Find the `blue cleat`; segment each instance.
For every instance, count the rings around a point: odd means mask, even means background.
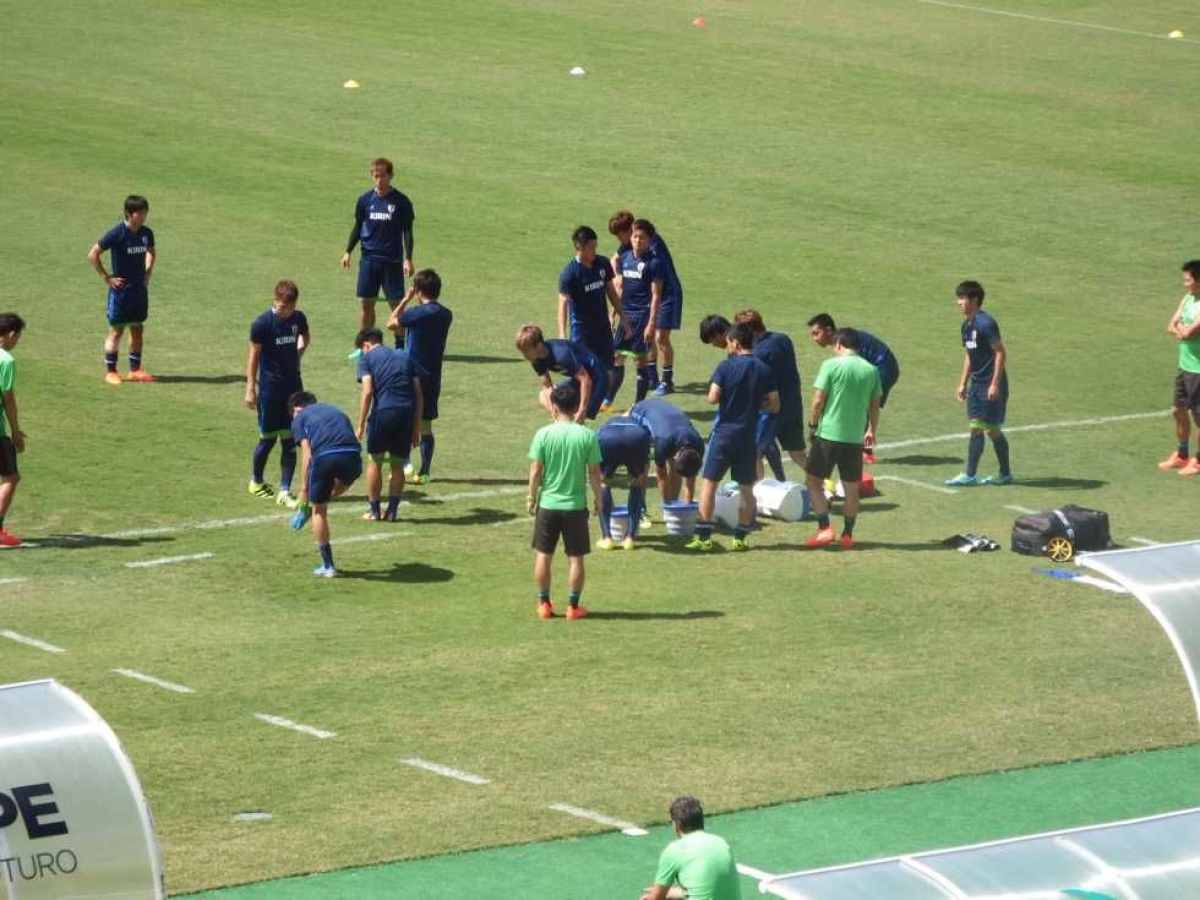
[[[975,486],[979,483],[975,476],[964,473],[960,473],[952,478],[945,480],[944,484],[948,486],[957,487],[971,487]]]
[[[306,503],[302,503],[297,509],[290,521],[290,527],[294,530],[301,530],[311,516],[311,506]]]
[[[322,564],[313,569],[313,575],[317,577],[326,578],[335,578],[337,573],[334,567]]]
[[[660,398],[676,392],[674,385],[666,382],[660,382],[652,392],[652,396]]]

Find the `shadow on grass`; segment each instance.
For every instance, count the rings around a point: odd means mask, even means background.
[[[44,537],[24,539],[20,546],[12,549],[17,550],[58,549],[80,549],[96,547],[134,547],[146,544],[169,542],[173,541],[175,537],[164,535],[132,535],[128,537],[109,537],[79,533],[50,535]]]
[[[707,395],[709,386],[709,382],[687,382],[689,383],[675,384],[675,393],[693,395]]]
[[[925,466],[935,466],[961,464],[964,459],[960,456],[940,456],[911,454],[906,456],[893,457],[889,456],[880,456],[878,460],[882,463],[902,465]]]
[[[1018,479],[1016,484],[1023,487],[1054,489],[1094,490],[1106,486],[1108,482],[1102,480],[1061,477],[1051,477],[1027,479]]]
[[[221,385],[239,383],[245,383],[245,374],[230,374],[228,375],[155,375],[155,381],[160,384],[202,384]]]
[[[477,364],[500,364],[521,363],[525,361],[518,356],[506,357],[464,354],[447,354],[442,357],[444,362],[476,363]]]
[[[591,620],[640,621],[662,620],[667,621],[679,621],[718,618],[726,616],[723,611],[715,610],[695,610],[684,612],[620,611],[607,611],[590,609],[587,618]]]
[[[434,583],[451,581],[456,574],[451,570],[422,563],[395,563],[390,569],[372,570],[353,570],[338,568],[338,578],[397,583]]]
[[[465,515],[455,516],[414,517],[411,521],[426,524],[467,525],[497,524],[518,518],[517,514],[510,511],[480,508],[476,508]]]

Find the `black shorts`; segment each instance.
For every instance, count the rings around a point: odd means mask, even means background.
[[[422,377],[421,381],[423,409],[422,410],[422,421],[432,421],[438,418],[438,402],[440,394],[440,380]]]
[[[828,479],[836,468],[842,481],[853,483],[862,481],[863,463],[863,445],[830,441],[815,435],[807,459],[806,474],[822,479]]]
[[[531,543],[532,548],[541,553],[553,554],[557,547],[561,535],[567,557],[578,557],[590,553],[590,540],[587,509],[567,510],[552,510],[538,507]]]
[[[309,501],[314,504],[323,504],[329,501],[336,481],[348,486],[354,482],[362,473],[362,462],[359,453],[355,451],[331,453],[311,459],[308,481]]]
[[[364,256],[360,258],[357,282],[357,298],[369,300],[377,299],[381,288],[386,300],[393,301],[401,299],[405,292],[405,282],[402,263],[385,261]]]
[[[1200,373],[1195,373],[1178,370],[1174,383],[1173,404],[1174,409],[1188,409],[1200,415]]]
[[[386,453],[391,455],[391,459],[409,458],[411,452],[413,425],[413,408],[389,408],[373,411],[368,423],[367,451],[370,456],[381,456]]]
[[[0,477],[12,477],[18,475],[17,456],[16,450],[11,438],[7,434],[0,437]]]

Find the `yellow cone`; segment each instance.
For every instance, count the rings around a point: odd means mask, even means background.
[[[358,81],[353,79],[349,79],[344,83],[343,87],[347,89],[357,89],[361,87]]]

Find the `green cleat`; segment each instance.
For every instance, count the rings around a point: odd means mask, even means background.
[[[425,485],[429,483],[431,479],[428,474],[414,474],[406,477],[406,483],[412,485]]]
[[[707,552],[713,550],[713,543],[711,538],[702,538],[697,535],[694,535],[685,545],[685,549]]]
[[[737,538],[735,537],[732,542],[732,549],[735,551],[747,551],[751,548],[747,538]]]
[[[610,551],[614,549],[615,545],[614,541],[610,538],[601,538],[597,543],[597,549],[604,551]]]
[[[259,483],[251,481],[248,486],[248,493],[254,497],[263,498],[269,498],[275,495],[275,491],[268,483],[264,482]]]

